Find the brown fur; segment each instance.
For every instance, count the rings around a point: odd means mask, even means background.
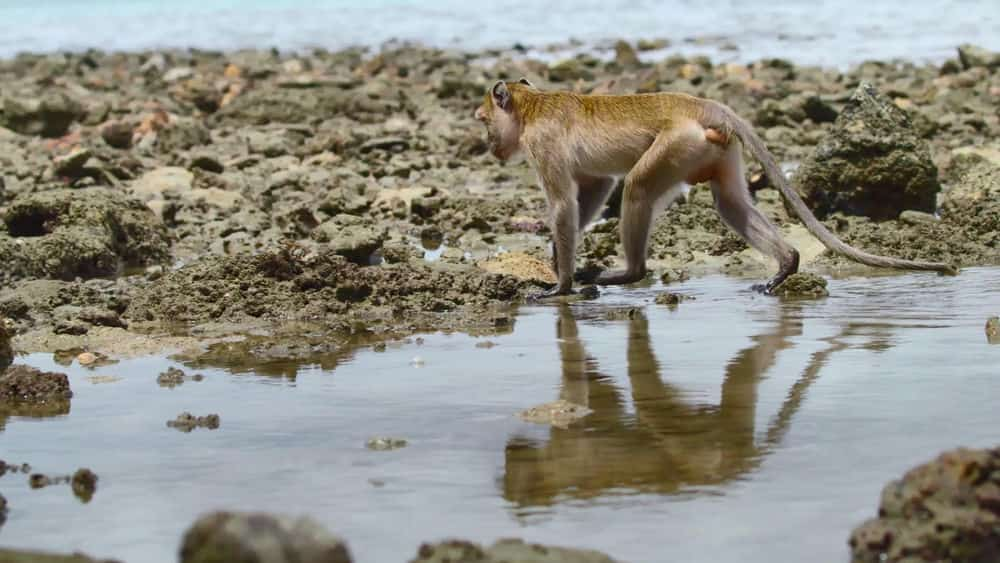
[[[776,276],[759,288],[767,293],[799,268],[799,253],[782,239],[777,228],[754,207],[746,182],[740,145],[732,142],[734,136],[760,161],[772,185],[776,185],[810,231],[832,250],[867,265],[955,273],[950,265],[888,258],[865,253],[840,241],[814,217],[795,191],[788,184],[772,156],[749,125],[723,104],[680,93],[662,93],[623,95],[586,95],[557,91],[540,91],[523,79],[516,83],[496,82],[474,115],[486,125],[491,153],[504,161],[523,151],[539,174],[549,202],[554,243],[554,264],[560,282],[551,293],[561,294],[571,292],[577,235],[604,204],[617,177],[625,177],[620,227],[627,265],[624,271],[603,273],[596,282],[600,284],[627,284],[643,278],[650,225],[658,203],[670,204],[678,196],[681,183],[710,182],[717,209],[724,222],[758,250],[776,259],[780,267]]]

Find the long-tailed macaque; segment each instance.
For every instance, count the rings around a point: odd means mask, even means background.
[[[485,124],[491,153],[503,162],[523,151],[537,172],[548,198],[553,241],[553,264],[559,283],[543,295],[572,294],[576,244],[580,232],[603,207],[618,178],[624,176],[624,189],[620,215],[620,233],[626,260],[625,270],[602,273],[595,282],[602,285],[634,283],[645,277],[647,248],[652,219],[657,211],[669,207],[683,191],[683,185],[709,181],[716,207],[723,221],[754,248],[778,261],[778,273],[766,283],[753,288],[767,294],[799,268],[799,253],[783,240],[777,227],[755,208],[746,183],[741,144],[761,163],[770,182],[778,188],[810,232],[831,250],[864,264],[879,267],[956,273],[952,265],[876,256],[847,245],[820,223],[788,183],[778,165],[750,125],[724,104],[679,93],[662,93],[627,95],[583,95],[560,91],[540,91],[523,78],[515,83],[495,82],[474,117]]]

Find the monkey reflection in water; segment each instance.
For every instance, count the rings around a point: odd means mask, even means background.
[[[563,370],[561,398],[593,409],[590,415],[564,429],[552,427],[549,440],[543,443],[519,437],[511,438],[505,451],[504,497],[519,506],[550,505],[565,497],[584,499],[622,490],[668,493],[694,487],[718,485],[753,471],[781,440],[808,389],[831,354],[849,346],[842,338],[855,333],[857,328],[849,326],[828,341],[829,347],[815,352],[760,440],[756,440],[755,425],[757,390],[762,375],[774,364],[779,352],[793,345],[791,339],[801,334],[802,324],[795,303],[782,305],[781,315],[772,331],[753,337],[754,344],[740,351],[727,365],[719,405],[692,405],[680,390],[660,379],[660,369],[651,347],[646,317],[638,310],[628,322],[627,367],[636,416],[628,416],[621,390],[588,357],[578,336],[577,323],[568,305],[560,308],[557,327]]]

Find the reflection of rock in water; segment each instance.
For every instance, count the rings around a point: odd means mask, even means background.
[[[488,548],[464,540],[451,540],[433,544],[421,544],[417,556],[411,563],[442,563],[451,562],[474,563],[507,563],[511,562],[528,563],[615,563],[613,559],[602,553],[596,551],[558,547],[527,543],[518,539],[501,539]]]
[[[719,405],[694,405],[676,388],[660,379],[660,367],[652,350],[645,316],[641,312],[628,317],[627,365],[635,416],[628,414],[623,394],[587,355],[578,336],[576,321],[567,307],[561,309],[557,327],[563,370],[561,399],[588,407],[594,413],[565,428],[552,428],[546,442],[513,437],[507,444],[503,497],[521,506],[556,504],[560,497],[590,498],[622,489],[669,493],[688,487],[721,484],[754,470],[768,453],[781,441],[806,394],[830,355],[848,346],[838,338],[831,339],[829,348],[815,352],[758,445],[755,430],[757,385],[776,360],[778,353],[794,345],[791,339],[802,332],[795,302],[781,307],[781,315],[773,331],[753,337],[754,344],[736,354],[727,366]]]
[[[5,429],[6,419],[11,416],[42,417],[56,416],[68,414],[70,410],[70,399],[72,395],[67,376],[61,373],[46,372],[24,365],[13,365],[0,375],[0,430]]]
[[[855,563],[957,561],[977,563],[1000,561],[1000,487],[996,481],[1000,471],[1000,448],[984,450],[958,449],[941,454],[937,459],[908,471],[900,480],[890,482],[883,490],[877,518],[868,521],[854,530],[849,541]]]

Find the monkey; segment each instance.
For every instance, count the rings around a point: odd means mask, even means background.
[[[787,181],[778,164],[750,124],[723,103],[682,93],[668,92],[618,95],[586,95],[563,91],[543,91],[523,78],[515,82],[495,81],[474,113],[474,118],[485,125],[489,152],[503,163],[523,154],[536,171],[547,199],[553,243],[553,266],[559,282],[535,298],[572,294],[576,247],[580,234],[604,206],[619,178],[625,178],[619,225],[626,265],[623,270],[601,272],[594,282],[599,285],[622,285],[644,280],[651,222],[658,211],[668,209],[684,192],[686,186],[709,181],[715,207],[724,223],[754,248],[778,262],[778,272],[765,283],[754,284],[752,290],[768,295],[789,276],[799,270],[799,252],[783,239],[777,227],[755,207],[746,181],[742,147],[760,162],[770,183],[777,187],[806,228],[832,251],[869,266],[956,274],[958,270],[947,264],[886,257],[864,252],[841,241],[818,220]]]

